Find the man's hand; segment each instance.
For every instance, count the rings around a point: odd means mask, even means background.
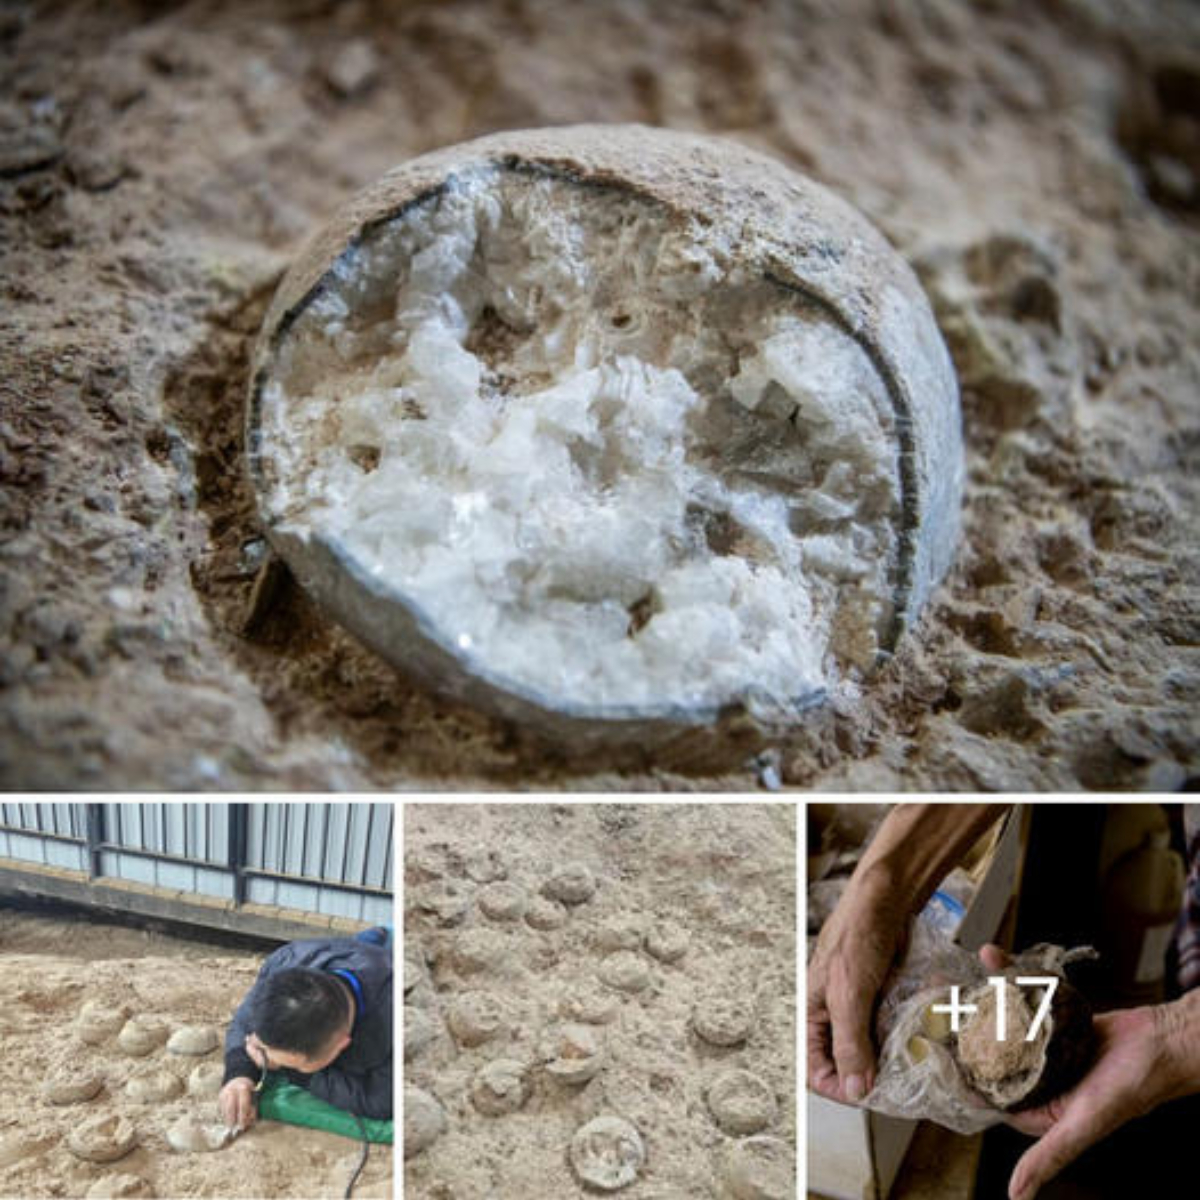
[[[810,963],[807,1017],[808,1087],[829,1099],[845,1103],[858,1103],[874,1086],[876,1062],[871,1033],[872,1015],[876,999],[902,945],[910,914],[905,904],[867,879],[851,885],[822,930]]]
[[[889,971],[904,945],[909,919],[920,910],[937,885],[983,832],[1007,810],[1007,805],[898,804],[881,825],[855,871],[839,905],[822,930],[809,969],[808,1037],[808,1087],[822,1095],[840,1102],[858,1103],[874,1087],[876,1058],[870,1031],[875,1004]]]
[[[1128,1121],[1147,1113],[1168,1097],[1159,1094],[1164,1067],[1155,1008],[1138,1008],[1096,1016],[1094,1024],[1098,1040],[1097,1056],[1090,1071],[1075,1087],[1041,1107],[1008,1118],[1011,1125],[1040,1139],[1020,1159],[1010,1181],[1009,1200],[1031,1200],[1044,1185],[1085,1150]]]
[[[1185,1000],[1173,1004],[1136,1008],[1098,1015],[1093,1020],[1098,1042],[1096,1056],[1088,1073],[1073,1087],[1045,1105],[1008,1117],[1010,1125],[1039,1139],[1020,1159],[1010,1181],[1009,1200],[1032,1200],[1038,1190],[1087,1149],[1125,1123],[1194,1088],[1186,1049],[1191,1039],[1178,1036],[1190,1024],[1199,1005]],[[988,945],[979,952],[986,970],[997,974],[1008,965],[1008,956],[996,946]]]
[[[254,1124],[256,1116],[254,1082],[244,1077],[238,1077],[231,1080],[223,1086],[218,1096],[218,1106],[222,1120],[227,1127],[243,1130]]]
[[[255,1033],[251,1033],[244,1039],[244,1047],[251,1060],[262,1070],[266,1070],[268,1064],[265,1048]]]

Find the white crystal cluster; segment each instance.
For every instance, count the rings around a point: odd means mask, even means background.
[[[730,248],[706,244],[702,229],[632,193],[496,168],[463,177],[372,231],[348,254],[284,339],[263,398],[264,445],[269,448],[267,515],[296,533],[333,538],[432,620],[446,646],[492,678],[557,704],[601,709],[715,706],[739,699],[786,707],[871,662],[891,613],[899,485],[894,433],[886,392],[864,351],[830,317],[798,295],[739,266]]]

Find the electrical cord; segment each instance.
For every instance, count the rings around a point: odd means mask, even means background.
[[[362,1139],[362,1151],[357,1164],[343,1194],[343,1200],[351,1200],[352,1192],[368,1161],[370,1152],[370,1142],[366,1128],[361,1117],[357,1114],[352,1114],[357,1125]],[[256,1094],[263,1090],[270,1070],[269,1059],[262,1068],[262,1073],[254,1089]]]
[[[360,1116],[352,1114],[358,1126],[363,1140],[361,1156],[344,1192],[343,1200],[350,1200],[354,1188],[368,1160],[370,1151],[370,1143],[366,1128]]]

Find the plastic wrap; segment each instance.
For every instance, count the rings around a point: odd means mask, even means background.
[[[877,1018],[877,1037],[881,1050],[876,1084],[863,1103],[866,1108],[888,1115],[912,1119],[927,1119],[962,1134],[974,1134],[1002,1121],[1006,1114],[971,1086],[955,1052],[955,1036],[938,1036],[930,1031],[930,1005],[947,1003],[950,985],[958,985],[963,996],[973,988],[986,986],[989,975],[977,955],[952,942],[944,931],[921,919],[913,923],[908,953],[885,987]],[[1013,958],[1004,975],[1054,975],[1064,979],[1065,966],[1074,961],[1095,956],[1090,948],[1067,950],[1057,946],[1037,945]]]

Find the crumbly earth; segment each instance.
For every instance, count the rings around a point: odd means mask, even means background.
[[[162,1067],[185,1083],[198,1064],[219,1061],[220,1049],[206,1056],[174,1055],[160,1047],[147,1056],[129,1056],[113,1036],[95,1046],[80,1041],[72,1030],[79,1010],[88,1002],[156,1017],[172,1029],[185,1025],[223,1026],[255,979],[262,955],[201,945],[150,932],[0,912],[0,1036],[5,1050],[0,1062],[0,1196],[84,1197],[103,1180],[131,1174],[145,1182],[142,1194],[164,1197],[341,1196],[361,1154],[358,1144],[332,1134],[271,1122],[260,1123],[217,1152],[180,1154],[168,1148],[166,1130],[186,1114],[208,1125],[219,1124],[214,1098],[199,1100],[187,1094],[157,1103],[137,1103],[123,1089],[130,1076]],[[129,1154],[105,1164],[82,1161],[64,1145],[70,1131],[90,1119],[119,1115],[134,1126],[139,1142]],[[98,1073],[104,1086],[90,1101],[55,1106],[40,1094],[43,1081],[55,1069],[71,1074]],[[354,1193],[357,1198],[392,1196],[391,1147],[375,1146]]]
[[[721,1132],[707,1098],[713,1081],[734,1067],[751,1073],[774,1098],[758,1132],[795,1146],[795,808],[789,805],[409,805],[405,825],[406,1022],[414,1012],[422,1030],[405,1069],[405,1083],[435,1097],[447,1116],[445,1132],[405,1163],[405,1194],[417,1200],[476,1195],[584,1197],[587,1193],[568,1167],[568,1148],[577,1131],[600,1116],[633,1124],[646,1150],[635,1181],[618,1192],[631,1200],[721,1197],[722,1159],[738,1138]],[[529,914],[537,895],[557,871],[574,862],[587,868],[596,888],[588,898],[566,905],[565,922],[556,929],[535,928],[527,919],[499,920],[485,916],[479,902],[500,877],[522,889]],[[515,1111],[498,1111],[492,1096],[478,1097],[479,1073],[496,1060],[512,1060],[528,1095]],[[599,1043],[600,1068],[573,1080],[561,1070]],[[707,1042],[696,1030],[731,1027],[742,1012],[749,1015],[749,1031]],[[475,1013],[492,1012],[492,1035],[480,1041],[478,1014],[464,1037],[464,995]],[[675,928],[674,938],[645,936],[659,921]]]
[[[34,4],[15,0],[0,14],[0,522],[0,777],[8,786],[197,788],[450,786],[741,787],[763,782],[843,789],[1174,789],[1200,777],[1200,404],[1200,351],[1195,338],[1200,275],[1200,9],[1184,0],[1111,0],[794,3],[573,2],[349,3]],[[264,556],[242,470],[241,419],[248,348],[274,285],[304,236],[355,190],[407,156],[491,130],[583,121],[638,121],[726,134],[781,158],[857,203],[920,271],[962,379],[970,476],[964,538],[956,566],[923,621],[860,701],[812,712],[806,726],[767,751],[626,766],[526,743],[504,726],[428,698],[334,627],[276,570],[251,594]]]
[[[965,1024],[959,1036],[958,1049],[960,1058],[976,1078],[988,1084],[995,1084],[1015,1076],[1025,1074],[1036,1068],[1042,1058],[1042,1045],[1047,1039],[1045,1025],[1042,1034],[1034,1041],[1028,1040],[1028,1032],[1034,1016],[1021,989],[1014,985],[1005,983],[1006,1026],[1004,1039],[999,1037],[997,994],[992,986],[981,989],[972,999],[978,1009]]]

